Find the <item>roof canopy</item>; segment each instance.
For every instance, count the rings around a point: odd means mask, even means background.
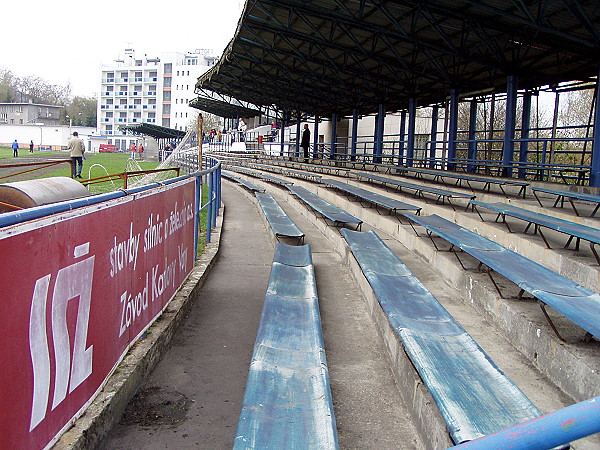
[[[146,123],[143,123],[138,125],[132,126],[127,126],[121,127],[122,130],[129,131],[134,133],[147,135],[153,137],[157,139],[166,138],[183,138],[186,133],[182,131],[169,128]]]
[[[379,104],[385,104],[388,111],[405,109],[411,96],[422,106],[443,102],[453,87],[463,94],[506,90],[507,75],[518,75],[519,88],[531,88],[554,83],[597,76],[600,63],[600,7],[595,0],[397,0],[376,2],[364,0],[248,0],[234,37],[218,63],[198,80],[197,88],[205,88],[259,105],[273,105],[282,110],[306,112],[319,115],[350,114],[357,107],[361,114],[376,112]]]
[[[189,106],[224,118],[247,118],[256,116],[260,114],[260,110],[239,105],[221,100],[212,99],[203,97],[199,97],[189,102]]]

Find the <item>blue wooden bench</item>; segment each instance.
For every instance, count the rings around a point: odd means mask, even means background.
[[[529,419],[541,416],[540,412],[497,366],[484,351],[373,231],[359,232],[343,229],[342,233],[369,283],[391,326],[401,341],[407,354],[433,398],[446,424],[452,438],[456,444],[496,432]]]
[[[309,246],[289,246],[278,242],[276,249],[249,371],[247,383],[233,448],[237,450],[248,449],[335,449],[339,448],[320,318],[314,270]]]
[[[532,187],[531,189],[540,206],[545,207],[537,194],[539,192],[553,195],[557,197],[553,207],[557,207],[560,202],[560,207],[563,207],[565,199],[568,200],[577,216],[580,216],[579,212],[576,207],[573,200],[580,200],[597,204],[589,217],[594,217],[600,206],[600,195],[587,194],[578,192]]]
[[[287,176],[303,179],[308,181],[319,182],[321,178],[321,175],[305,171],[301,171],[289,169],[284,169],[283,174]]]
[[[281,238],[281,237],[297,239],[298,243],[302,243],[304,239],[304,234],[295,224],[283,210],[270,193],[257,193],[256,197],[271,228],[277,239]]]
[[[500,217],[511,233],[512,231],[506,220],[506,216],[522,220],[528,223],[524,231],[526,233],[533,224],[535,233],[540,234],[547,247],[551,248],[541,229],[543,227],[567,234],[569,238],[564,248],[568,248],[571,242],[575,239],[575,250],[579,250],[580,239],[587,240],[590,244],[591,251],[600,265],[600,258],[596,250],[595,245],[600,243],[600,230],[598,229],[573,222],[538,213],[522,208],[499,202],[495,203],[489,203],[474,201],[469,202],[475,211],[477,211],[481,219],[484,220],[476,207],[481,207],[493,211],[497,213],[496,222]]]
[[[362,204],[362,199],[371,204],[387,209],[390,213],[396,213],[399,211],[413,211],[417,214],[419,214],[421,209],[422,208],[390,198],[347,183],[331,179],[322,179],[321,182],[326,185],[334,188],[340,191],[353,196],[361,200],[361,206]]]
[[[233,180],[247,189],[253,192],[265,192],[265,189],[245,179],[224,171],[222,171],[222,175],[229,179]]]
[[[425,179],[424,175],[432,176],[434,182],[440,182],[445,184],[444,179],[455,179],[455,185],[461,187],[464,181],[470,189],[474,189],[471,183],[479,183],[483,184],[482,191],[491,192],[491,186],[494,185],[498,186],[504,195],[507,196],[504,186],[512,186],[520,188],[516,196],[525,198],[526,194],[526,189],[529,183],[521,181],[516,181],[498,178],[492,178],[472,175],[447,171],[440,171],[417,168],[403,168],[402,172],[407,175],[414,174],[415,177]]]
[[[400,191],[407,190],[414,191],[415,197],[424,197],[425,193],[430,194],[437,197],[436,202],[444,204],[447,201],[453,208],[452,199],[463,199],[470,200],[475,199],[476,195],[446,190],[434,187],[410,183],[396,179],[389,178],[376,175],[372,175],[359,172],[352,172],[359,180],[363,179],[369,182],[376,182],[384,186],[392,187]]]
[[[331,222],[336,226],[350,225],[354,225],[356,229],[360,229],[362,221],[339,208],[329,203],[310,191],[300,186],[287,186],[288,190],[303,202],[309,206],[318,214]]]
[[[452,249],[459,249],[470,255],[490,269],[498,273],[518,286],[521,290],[520,297],[525,291],[539,300],[542,310],[550,325],[561,340],[560,335],[545,310],[545,305],[549,306],[595,337],[600,339],[600,295],[541,265],[488,239],[436,215],[422,216],[407,213],[403,214],[413,222],[426,228],[430,237],[434,234],[442,238],[452,245]],[[489,272],[491,280],[501,296],[500,289]]]

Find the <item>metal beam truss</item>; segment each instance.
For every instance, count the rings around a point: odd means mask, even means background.
[[[275,105],[282,111],[302,111],[321,116],[350,115],[357,107],[361,114],[376,113],[380,104],[386,104],[388,111],[407,109],[410,97],[423,106],[445,101],[451,89],[459,89],[461,95],[484,91],[504,92],[507,76],[517,74],[520,88],[531,88],[573,79],[588,79],[597,75],[600,50],[600,2],[585,0],[509,0],[502,2],[490,0],[430,0],[426,2],[414,0],[377,1],[357,0],[248,0],[235,36],[218,64],[200,78],[197,85],[257,105]]]

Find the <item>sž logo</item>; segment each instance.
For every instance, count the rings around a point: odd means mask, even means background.
[[[69,394],[92,374],[92,362],[93,346],[86,348],[90,310],[94,263],[95,255],[58,270],[54,282],[54,287],[50,305],[48,305],[48,295],[52,274],[48,274],[36,281],[31,306],[29,333],[29,342],[33,371],[33,381],[34,385],[30,427],[30,432],[46,417],[52,375],[51,370],[48,336],[51,331],[54,349],[55,366],[52,411],[65,399],[68,390]],[[67,319],[67,307],[70,300],[78,301],[77,316],[76,320],[72,356]],[[89,242],[74,248],[74,258],[81,258],[89,253]],[[47,329],[47,314],[50,314],[51,330]]]

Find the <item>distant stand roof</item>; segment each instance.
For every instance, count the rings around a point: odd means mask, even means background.
[[[174,129],[169,128],[146,123],[143,123],[138,125],[132,126],[126,126],[120,127],[121,130],[128,131],[139,134],[148,135],[157,139],[170,138],[175,138],[179,139],[185,136],[186,132]]]
[[[248,118],[256,116],[260,114],[260,110],[246,107],[220,100],[199,97],[189,102],[189,106],[224,118]]]
[[[275,105],[278,109],[324,115],[334,113],[350,115],[355,107],[363,114],[376,112],[379,104],[385,104],[388,111],[405,109],[411,97],[421,106],[443,102],[454,87],[466,96],[487,91],[505,92],[507,75],[517,75],[520,89],[573,80],[587,80],[597,76],[600,64],[600,8],[597,1],[577,0],[506,0],[393,0],[378,2],[327,0],[248,0],[233,38],[218,63],[198,79],[196,89],[207,89],[258,105]]]

